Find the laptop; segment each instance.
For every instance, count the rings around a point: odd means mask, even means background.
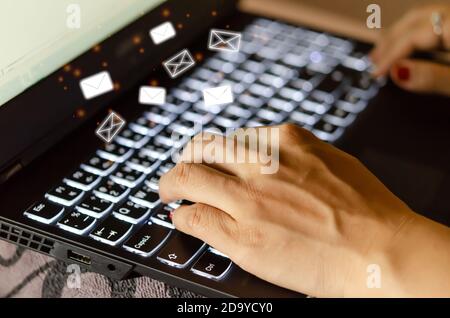
[[[238,1],[201,0],[189,1],[137,0],[133,1],[103,0],[93,2],[79,0],[75,7],[67,1],[18,4],[0,11],[0,33],[5,50],[0,56],[0,239],[119,280],[144,275],[210,297],[306,297],[301,294],[272,285],[240,269],[225,255],[197,239],[178,232],[171,223],[170,212],[182,203],[161,204],[158,194],[158,179],[175,165],[171,155],[184,144],[170,137],[176,132],[184,143],[201,129],[227,129],[294,123],[311,131],[318,137],[357,156],[398,195],[417,211],[449,225],[449,204],[444,200],[450,189],[448,146],[450,114],[448,99],[429,96],[415,96],[398,90],[390,83],[383,87],[369,77],[368,44],[340,36],[242,12],[237,9]],[[232,89],[233,101],[224,105],[207,104],[202,93],[205,88],[226,87]]]

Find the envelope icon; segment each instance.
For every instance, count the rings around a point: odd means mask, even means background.
[[[119,133],[126,123],[120,116],[113,112],[111,112],[108,116],[101,124],[97,130],[96,133],[99,137],[107,143],[110,143],[118,133]]]
[[[158,45],[176,36],[176,32],[174,27],[172,23],[170,22],[166,22],[150,30],[150,35],[155,45]]]
[[[240,50],[242,35],[241,33],[228,31],[224,30],[212,29],[210,32],[208,48],[214,51],[237,52]]]
[[[93,75],[89,77],[85,78],[80,81],[80,87],[85,98],[86,99],[91,99],[111,91],[115,88],[114,87],[110,74],[106,70],[101,72]]]
[[[139,97],[139,103],[143,104],[154,105],[164,105],[166,101],[166,91],[164,88],[158,87],[143,86],[140,88]]]
[[[164,62],[163,61],[163,65],[169,74],[172,78],[176,78],[177,77],[191,68],[195,65],[195,62],[192,56],[189,51],[185,49],[168,60]]]
[[[203,92],[205,106],[210,106],[221,105],[231,103],[234,101],[232,90],[231,86],[222,86],[220,87],[204,89]]]

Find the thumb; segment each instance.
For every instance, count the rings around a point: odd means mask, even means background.
[[[187,234],[195,237],[205,242],[214,248],[227,255],[231,256],[232,252],[236,250],[236,243],[238,238],[237,233],[237,223],[230,215],[216,208],[201,203],[197,203],[192,205],[184,205],[175,210],[172,215],[172,220],[176,229]]]
[[[391,70],[391,78],[397,85],[406,90],[414,92],[425,93],[435,93],[450,96],[450,66],[443,65],[431,62],[411,59],[406,59],[398,62]]]

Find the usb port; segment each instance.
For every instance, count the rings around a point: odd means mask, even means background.
[[[87,256],[77,253],[71,250],[68,250],[67,255],[68,259],[73,260],[79,263],[86,265],[91,265],[91,258]]]

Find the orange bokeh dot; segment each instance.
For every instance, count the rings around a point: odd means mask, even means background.
[[[170,15],[170,10],[168,9],[164,9],[162,12],[163,17],[169,17]]]
[[[211,14],[213,16],[217,16],[217,11],[212,11]]]
[[[141,43],[142,42],[142,38],[139,36],[134,36],[133,39],[133,43],[137,45]]]
[[[183,27],[184,27],[182,23],[178,23],[177,26],[178,29],[183,29]]]
[[[139,53],[143,54],[145,51],[145,49],[141,47],[139,50]]]
[[[79,109],[77,109],[75,113],[75,117],[78,118],[84,118],[86,116],[86,112],[85,109],[81,108]]]
[[[186,15],[187,18],[190,18],[191,16],[190,12],[189,14],[188,12]]]
[[[97,53],[101,51],[101,46],[99,45],[97,45],[93,47],[93,51]]]
[[[205,56],[201,53],[196,53],[195,55],[195,59],[198,61],[202,61],[204,57]]]
[[[59,78],[58,76],[58,80],[61,84],[64,80],[64,79],[61,75]]]
[[[102,61],[102,66],[106,68],[107,66],[108,68],[108,64],[105,60],[103,63]]]
[[[74,77],[78,77],[77,78],[81,76],[81,70],[79,69],[75,69],[73,73]]]
[[[70,64],[66,65],[65,65],[63,69],[64,69],[65,72],[70,72],[72,68]]]
[[[153,78],[150,82],[150,85],[153,86],[158,86],[159,84],[158,80],[154,79]]]
[[[115,82],[114,85],[114,90],[120,90],[121,86],[119,82]]]

